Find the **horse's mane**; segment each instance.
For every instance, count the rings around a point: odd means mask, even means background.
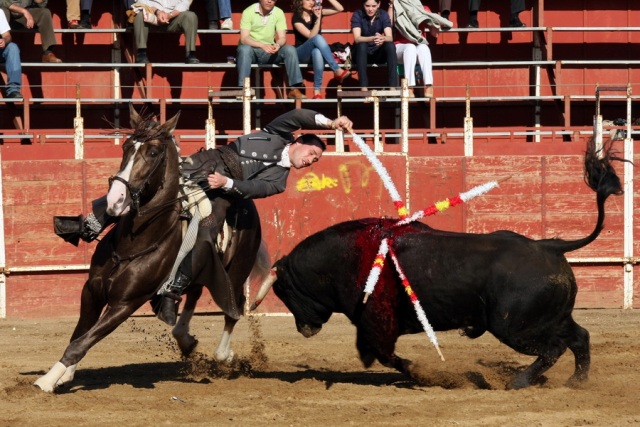
[[[157,139],[160,143],[167,139],[172,139],[172,135],[165,130],[155,119],[152,115],[141,119],[131,135],[134,139],[139,141],[150,142]]]

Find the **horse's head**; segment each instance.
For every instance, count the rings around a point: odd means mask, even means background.
[[[163,185],[170,150],[176,152],[176,144],[172,134],[176,126],[180,114],[179,112],[172,118],[161,125],[152,118],[145,118],[140,116],[130,104],[130,120],[134,129],[133,133],[122,146],[123,156],[119,172],[109,179],[110,186],[107,198],[107,213],[112,216],[124,216],[132,210],[138,210],[140,206],[150,201]],[[177,153],[175,157],[177,169]]]

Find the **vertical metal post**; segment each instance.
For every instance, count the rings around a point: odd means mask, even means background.
[[[473,157],[473,119],[470,114],[470,89],[468,84],[466,90],[466,111],[464,121],[464,155],[467,157]]]
[[[243,131],[245,135],[251,132],[251,103],[250,105],[251,97],[250,77],[245,77],[243,84]]]
[[[402,152],[408,153],[408,130],[409,114],[408,107],[409,93],[408,82],[406,78],[401,79],[401,142]]]
[[[3,199],[3,189],[2,168],[0,168],[0,319],[6,318],[6,279],[7,275],[5,274],[6,264],[5,238],[4,231],[5,228],[3,210],[4,212]],[[1,156],[2,152],[0,150],[0,165],[1,163]]]
[[[633,247],[634,240],[633,236],[634,228],[634,203],[633,166],[632,162],[634,158],[634,145],[631,130],[632,117],[631,108],[632,104],[631,93],[631,87],[628,83],[627,90],[627,98],[626,137],[624,141],[624,158],[629,161],[624,163],[624,256],[626,260],[624,267],[624,276],[623,309],[629,309],[633,308],[633,296],[634,292],[633,273],[633,263],[632,261],[634,256]]]
[[[335,151],[338,153],[344,153],[344,132],[336,130],[335,133]],[[342,99],[340,95],[342,91],[342,86],[340,85],[337,90],[337,117],[342,116]]]
[[[601,153],[601,151],[603,144],[603,126],[602,117],[600,111],[600,89],[598,84],[596,84],[595,98],[596,106],[596,113],[594,117],[593,123],[594,129],[595,147],[597,151]]]
[[[379,118],[380,104],[380,100],[378,96],[373,96],[374,108],[374,150],[377,154],[383,151],[380,135],[380,122]]]
[[[205,127],[205,149],[211,149],[215,148],[216,144],[215,137],[215,121],[212,116],[212,90],[210,86],[208,94],[208,112]]]
[[[79,83],[76,86],[76,116],[74,119],[74,137],[75,159],[79,160],[84,158],[84,149],[83,145],[84,139],[84,134],[83,119],[81,116],[80,89]]]

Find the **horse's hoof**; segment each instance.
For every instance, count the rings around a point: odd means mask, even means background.
[[[218,353],[216,353],[215,358],[218,362],[226,364],[231,364],[233,360],[235,355],[233,351],[234,350],[230,350],[226,357],[222,354]]]
[[[53,393],[55,390],[55,386],[50,385],[45,383],[43,380],[44,377],[41,377],[33,383],[33,386],[38,388],[42,391],[49,393]]]
[[[189,357],[193,352],[199,343],[197,339],[194,339],[190,341],[190,343],[186,346],[181,348],[182,355],[185,357]]]

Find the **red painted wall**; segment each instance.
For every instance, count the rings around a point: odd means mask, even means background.
[[[500,229],[509,229],[533,238],[558,237],[568,239],[583,237],[592,230],[596,219],[595,195],[582,181],[582,154],[558,155],[548,153],[544,155],[478,156],[471,158],[456,156],[397,156],[383,155],[381,159],[401,194],[409,197],[411,212],[489,181],[511,177],[488,194],[425,220],[431,226],[452,231],[489,232]],[[118,159],[91,160],[38,160],[2,161],[3,197],[7,267],[83,264],[88,263],[94,244],[81,243],[79,249],[65,243],[52,233],[52,215],[74,215],[87,211],[91,200],[107,191],[107,178],[118,170]],[[261,217],[265,241],[273,261],[289,251],[306,236],[338,222],[362,217],[398,216],[381,181],[363,156],[327,154],[320,163],[307,170],[292,172],[287,193],[257,201]],[[7,278],[7,317],[75,316],[78,312],[79,293],[86,276],[83,272],[12,274]],[[574,266],[580,289],[578,307],[621,307],[623,300],[622,268],[618,265]],[[607,204],[605,228],[599,239],[587,247],[568,255],[575,258],[588,257],[623,256],[623,198],[611,197]],[[281,311],[283,307],[272,294],[260,309],[264,311]],[[207,295],[203,310],[215,309]],[[254,296],[259,284],[254,282],[251,289]],[[635,244],[636,254],[640,246]]]

